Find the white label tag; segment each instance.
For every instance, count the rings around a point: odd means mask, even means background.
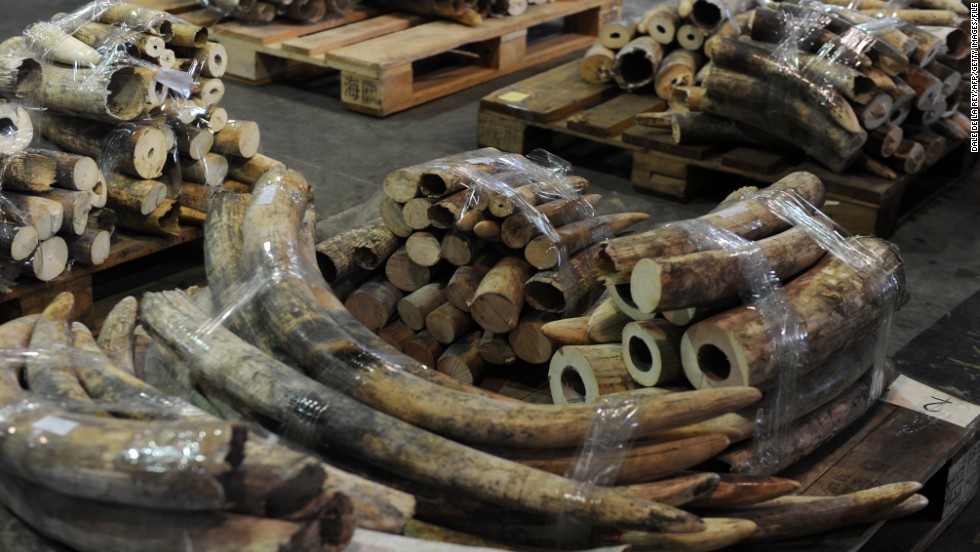
[[[466,161],[468,164],[477,165],[491,165],[495,163],[495,160],[489,157],[481,157],[479,158],[473,158]]]
[[[891,385],[882,400],[891,404],[899,406],[964,427],[968,426],[980,413],[980,406],[974,404],[950,395],[912,379],[904,375],[900,375]]]
[[[61,436],[65,436],[72,431],[79,425],[77,422],[54,416],[46,416],[33,424],[34,428]]]
[[[275,196],[276,190],[272,187],[265,187],[260,193],[256,201],[258,205],[264,205],[271,204]]]

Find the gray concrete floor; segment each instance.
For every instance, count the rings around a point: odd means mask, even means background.
[[[476,147],[476,113],[480,97],[538,71],[524,71],[381,120],[345,111],[340,104],[337,76],[327,75],[256,87],[229,82],[223,104],[232,118],[257,120],[262,128],[263,152],[302,171],[316,187],[317,209],[321,220],[320,231],[325,233],[354,221],[373,217],[382,180],[390,170]],[[896,314],[888,350],[893,353],[980,288],[980,171],[956,183],[913,215],[891,239],[900,246],[906,265],[911,302]],[[624,169],[611,173],[578,166],[575,172],[589,178],[611,208],[628,204],[631,209],[649,212],[655,222],[665,222],[708,212],[715,202],[699,199],[683,204],[634,193]],[[20,33],[26,24],[83,5],[80,0],[1,0],[7,15],[0,20],[0,38]],[[974,504],[948,536],[953,540],[933,550],[959,550],[980,546],[977,527],[969,522],[980,514],[980,507]],[[595,167],[601,160],[589,159],[586,164]],[[639,0],[626,0],[631,9]]]

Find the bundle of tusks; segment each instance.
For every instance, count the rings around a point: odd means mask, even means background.
[[[552,343],[539,332],[541,325],[591,304],[600,289],[596,259],[598,239],[618,234],[649,217],[642,213],[616,213],[595,217],[595,206],[602,196],[587,193],[588,181],[578,176],[531,176],[533,162],[522,156],[486,148],[393,171],[384,181],[385,198],[380,203],[381,220],[338,233],[316,245],[321,272],[355,318],[402,353],[471,385],[490,367],[511,364],[519,360],[534,363],[548,362],[554,351]],[[461,167],[478,172],[483,185],[467,184],[470,177]],[[510,180],[510,193],[496,186]],[[468,157],[473,163],[461,163],[457,158]],[[542,226],[554,229],[544,234]]]
[[[549,379],[554,401],[596,401],[603,395],[641,388],[668,389],[681,383],[703,389],[747,384],[772,394],[790,392],[794,406],[782,416],[786,429],[763,447],[753,441],[720,457],[737,471],[775,473],[805,456],[864,414],[892,375],[890,363],[883,363],[879,333],[893,311],[908,300],[902,263],[894,246],[878,238],[846,238],[831,232],[832,224],[815,212],[825,201],[825,189],[815,175],[795,172],[763,191],[739,190],[715,210],[699,218],[667,224],[648,231],[609,240],[601,245],[597,260],[608,297],[582,316],[544,324],[542,332],[564,346],[551,361]],[[751,439],[758,427],[754,408],[711,421],[733,443]],[[805,219],[791,223],[780,214],[778,197],[801,209]],[[774,277],[787,283],[776,291],[761,286]],[[777,460],[763,467],[759,457],[778,449]],[[786,374],[796,383],[787,389],[780,378]],[[782,327],[784,339],[772,333]]]
[[[96,2],[28,27],[23,36],[14,37],[0,44],[0,108],[3,193],[0,197],[0,256],[13,267],[46,281],[64,272],[70,260],[89,265],[100,265],[111,256],[110,233],[117,227],[141,233],[174,236],[181,234],[180,223],[202,225],[210,198],[220,190],[245,191],[264,170],[282,164],[257,154],[261,140],[257,123],[229,119],[226,111],[218,105],[226,91],[221,79],[229,59],[222,45],[208,41],[208,30],[160,11],[128,4]],[[44,137],[63,151],[30,147],[36,134]],[[179,93],[171,89],[177,86],[187,87]]]
[[[585,55],[579,70],[586,81],[600,83],[614,80],[626,90],[637,91],[652,83],[658,96],[671,102],[670,112],[638,115],[637,123],[667,129],[677,144],[755,144],[768,147],[792,144],[838,173],[854,165],[878,176],[893,179],[900,173],[915,174],[947,153],[947,140],[964,140],[970,123],[962,111],[967,90],[963,63],[968,54],[966,6],[955,0],[916,3],[917,9],[899,10],[876,0],[860,2],[828,1],[825,6],[787,2],[752,9],[755,3],[738,0],[688,0],[655,6],[638,21],[609,23],[601,28],[599,42]]]

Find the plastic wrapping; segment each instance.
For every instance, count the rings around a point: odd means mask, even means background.
[[[89,207],[89,191],[73,190],[64,182],[56,178],[56,163],[47,159],[46,152],[29,149],[4,156],[0,164],[0,239],[3,251],[0,255],[7,267],[0,272],[0,287],[7,291],[13,287],[18,276],[22,273],[43,281],[48,281],[69,270],[74,262],[63,235],[76,235],[77,230],[86,226]],[[44,196],[32,195],[36,192],[45,192]]]
[[[842,7],[804,0],[788,2],[770,2],[756,11],[751,21],[753,42],[738,44],[731,39],[714,37],[705,48],[716,65],[706,74],[704,100],[700,104],[705,112],[729,118],[790,142],[835,171],[842,172],[861,157],[868,132],[888,122],[896,111],[895,99],[868,76],[872,62],[892,75],[902,72],[909,62],[895,44],[906,47],[910,39],[898,31],[900,21],[888,18],[874,19]],[[738,103],[738,110],[727,106],[726,102]]]
[[[745,283],[742,303],[755,310],[773,349],[773,365],[779,368],[766,400],[757,412],[754,459],[746,471],[752,473],[770,473],[780,465],[782,452],[779,448],[798,407],[793,401],[802,393],[798,382],[801,375],[816,367],[807,365],[806,325],[792,309],[779,280],[757,244],[715,226],[696,220],[670,224],[684,230],[695,242],[698,250],[724,250],[737,257]],[[876,292],[879,302],[884,306],[881,321],[874,338],[875,347],[872,383],[868,398],[869,404],[882,394],[884,386],[884,366],[888,332],[894,308],[900,303],[904,291],[894,271],[882,272],[882,267],[888,268],[870,249],[852,238],[825,215],[796,194],[782,191],[763,190],[745,192],[722,203],[718,209],[745,198],[753,197],[762,199],[768,209],[793,227],[802,229],[816,244],[855,271],[860,279]]]
[[[154,72],[156,82],[185,98],[191,95],[195,75],[194,71],[178,71],[146,60],[159,59],[162,52],[155,48],[151,52],[146,45],[148,41],[175,25],[190,25],[182,20],[165,12],[129,5],[117,0],[96,0],[73,12],[48,22],[39,22],[25,29],[26,46],[32,54],[49,61],[73,66],[78,73],[77,87],[97,86],[114,67],[123,66],[143,67]],[[74,38],[89,24],[95,24],[93,29],[83,35],[91,45]],[[107,25],[101,21],[110,12],[115,25]],[[93,68],[90,75],[83,74],[86,68]]]
[[[572,168],[567,162],[543,150],[535,150],[526,157],[485,149],[433,161],[413,168],[424,171],[428,167],[435,173],[459,175],[466,184],[466,196],[456,222],[466,219],[468,214],[488,209],[488,202],[495,197],[505,197],[515,204],[517,216],[525,217],[535,228],[537,233],[554,243],[562,243],[561,235],[547,217],[541,214],[540,207],[554,201],[575,200],[573,220],[591,220],[595,218],[595,210],[571,184],[568,178]],[[590,428],[575,465],[567,476],[589,487],[610,485],[615,479],[632,436],[637,405],[627,397],[604,396],[594,406],[597,415]],[[565,542],[583,542],[581,531],[590,531],[573,517],[560,514],[556,520],[558,533]],[[577,289],[576,281],[577,276],[570,263],[571,253],[561,246],[558,252],[557,274],[565,290]],[[594,302],[598,294],[598,288],[591,293],[567,302],[564,306],[564,317],[574,316]],[[613,236],[607,226],[596,224],[589,228],[586,242],[596,244]],[[567,494],[563,499],[563,512],[574,505],[578,508],[588,500],[582,492]],[[594,273],[596,260],[591,257],[582,273]],[[525,193],[528,185],[534,193]]]
[[[486,455],[434,435],[438,433],[471,441],[516,443],[527,438],[505,429],[512,423],[538,425],[538,418],[512,409],[514,403],[498,401],[475,388],[465,388],[429,372],[380,345],[380,340],[352,322],[317,274],[301,222],[306,200],[305,184],[296,180],[295,172],[270,171],[257,186],[250,201],[228,195],[219,209],[230,219],[212,221],[213,230],[232,239],[239,220],[244,246],[210,244],[209,276],[219,314],[203,316],[171,292],[144,300],[144,320],[150,332],[188,364],[196,376],[214,386],[218,396],[227,396],[275,430],[301,442],[332,447],[422,483],[466,490],[484,500],[541,513],[554,513],[559,499],[570,514],[601,526],[606,516],[637,516],[625,526],[653,526],[653,513],[630,513],[635,509],[664,509],[588,483],[574,483]],[[569,446],[580,443],[586,429],[598,440],[626,441],[611,430],[615,426],[632,432],[633,420],[660,414],[616,402],[595,412],[591,407],[572,407],[578,420],[589,410],[594,422],[590,429],[575,421],[575,432],[555,431],[549,423],[564,424],[571,420],[549,420],[547,440]],[[221,319],[259,344],[293,358],[296,365],[310,367],[308,376],[261,355],[234,339],[215,319]],[[506,408],[511,416],[491,417],[463,410],[447,417],[417,414],[438,410],[442,396],[467,402],[477,408]],[[397,381],[399,391],[416,398],[404,402],[377,404],[377,393]],[[255,301],[246,300],[231,284],[257,278],[263,283]],[[458,465],[470,467],[453,474],[427,457],[431,453],[460,458]],[[305,327],[282,332],[288,318]],[[233,260],[255,269],[253,274],[242,274]],[[270,317],[259,330],[257,316]],[[288,349],[276,344],[279,339],[289,339]],[[327,385],[313,384],[311,377]]]
[[[762,251],[756,243],[708,223],[692,220],[673,224],[678,226],[694,239],[698,250],[723,249],[738,257],[742,273],[747,285],[741,301],[756,310],[766,333],[773,345],[777,365],[782,367],[778,373],[777,385],[768,395],[768,405],[760,408],[757,418],[756,445],[761,454],[761,469],[778,462],[779,451],[772,450],[771,443],[776,440],[784,424],[785,415],[792,408],[792,398],[797,395],[797,374],[803,370],[806,347],[804,325],[789,305],[779,281]]]
[[[7,103],[0,107],[0,116],[10,120],[0,143],[0,152],[11,153],[16,150],[3,148],[9,144],[22,149],[30,144],[39,145],[41,136],[62,150],[94,159],[101,174],[97,185],[89,182],[80,191],[61,181],[54,187],[95,194],[89,202],[95,208],[103,208],[109,198],[118,211],[119,225],[136,231],[171,236],[179,235],[181,209],[194,208],[187,214],[200,223],[209,197],[218,191],[228,172],[227,159],[221,154],[205,155],[215,142],[247,146],[247,151],[224,146],[219,153],[246,157],[258,151],[258,128],[232,129],[218,141],[214,136],[227,123],[227,114],[216,106],[225,89],[219,78],[227,65],[227,56],[221,45],[208,41],[208,31],[165,12],[112,0],[95,0],[70,13],[29,25],[21,36],[8,39],[1,47],[0,95],[23,102],[23,114],[2,112]],[[80,224],[72,234],[67,227],[64,232],[72,250],[90,247],[91,235],[82,246],[74,235],[85,229]],[[60,176],[68,162],[58,157]],[[210,190],[181,190],[209,184]],[[55,193],[33,188],[28,192],[49,195]],[[7,185],[4,191],[22,192],[17,186]],[[90,176],[93,171],[87,167],[78,174]],[[5,160],[8,165],[20,162],[16,157]],[[72,199],[57,191],[60,200]],[[4,274],[17,272],[9,267]]]
[[[237,419],[223,420],[182,399],[162,393],[135,376],[120,355],[136,353],[135,299],[111,312],[98,342],[84,325],[71,321],[74,301],[69,293],[60,294],[38,315],[30,315],[5,323],[0,330],[0,439],[2,478],[0,501],[35,531],[74,548],[120,552],[144,545],[156,550],[210,550],[216,547],[278,549],[298,533],[308,549],[343,548],[353,529],[350,498],[342,492],[345,484],[361,491],[357,479],[337,471],[331,473],[319,459],[286,447],[265,431]],[[402,511],[381,514],[398,520]]]
[[[878,291],[880,299],[885,308],[883,319],[879,332],[874,365],[874,381],[871,392],[872,398],[877,398],[883,391],[884,385],[882,368],[884,364],[888,334],[894,310],[902,301],[905,291],[896,271],[881,272],[880,268],[887,265],[872,251],[858,241],[848,239],[848,234],[842,228],[823,213],[797,196],[781,192],[767,194],[766,201],[772,212],[797,227],[804,229],[808,236],[831,254],[843,261],[874,289]]]
[[[606,486],[614,485],[626,454],[632,445],[635,426],[633,422],[639,405],[625,396],[606,395],[600,398],[594,406],[598,415],[597,421],[593,422],[572,468],[566,476],[585,485]],[[555,543],[557,549],[563,549],[563,545],[589,542],[593,529],[574,517],[566,514],[569,505],[582,503],[586,500],[582,493],[575,493],[564,496],[562,511],[556,519],[557,529],[556,535],[562,540]]]
[[[595,210],[567,180],[572,168],[567,162],[543,150],[535,150],[526,157],[512,154],[496,153],[492,155],[469,158],[449,169],[463,176],[469,183],[466,200],[459,216],[460,220],[472,211],[482,209],[481,202],[495,196],[507,197],[515,204],[515,212],[529,221],[542,236],[557,246],[557,271],[564,288],[569,291],[581,286],[576,285],[577,276],[570,267],[570,257],[576,251],[568,251],[559,232],[539,210],[537,206],[560,200],[573,200],[575,214],[569,217],[576,222],[595,219]],[[612,237],[607,226],[595,224],[588,227],[585,242],[595,244]],[[566,303],[564,310],[567,316],[577,313],[596,298],[585,296],[576,298]],[[530,186],[538,204],[519,191],[520,186]],[[593,273],[594,260],[588,260],[584,273]],[[476,165],[489,165],[495,169],[491,172],[477,170]]]
[[[2,466],[7,473],[75,497],[99,500],[110,496],[113,502],[138,506],[186,509],[215,509],[224,506],[225,497],[217,478],[231,469],[237,437],[231,424],[206,417],[188,403],[157,393],[146,385],[133,385],[132,377],[106,366],[109,361],[101,353],[54,345],[41,349],[4,348],[0,360],[4,367],[0,425],[4,434]],[[196,489],[185,496],[173,493],[175,488]],[[99,397],[90,399],[78,381],[84,381],[88,392]],[[31,392],[20,388],[21,378],[31,386]]]

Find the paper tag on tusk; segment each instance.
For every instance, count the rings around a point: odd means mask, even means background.
[[[264,205],[271,204],[275,197],[276,192],[275,188],[269,187],[265,187],[259,194],[255,201],[257,205]]]
[[[974,404],[923,384],[904,375],[900,375],[891,385],[882,400],[926,415],[946,421],[961,427],[965,427],[971,424],[980,414],[980,406]]]
[[[34,428],[61,436],[65,436],[76,428],[79,424],[71,420],[66,419],[54,416],[46,416],[33,424]]]

